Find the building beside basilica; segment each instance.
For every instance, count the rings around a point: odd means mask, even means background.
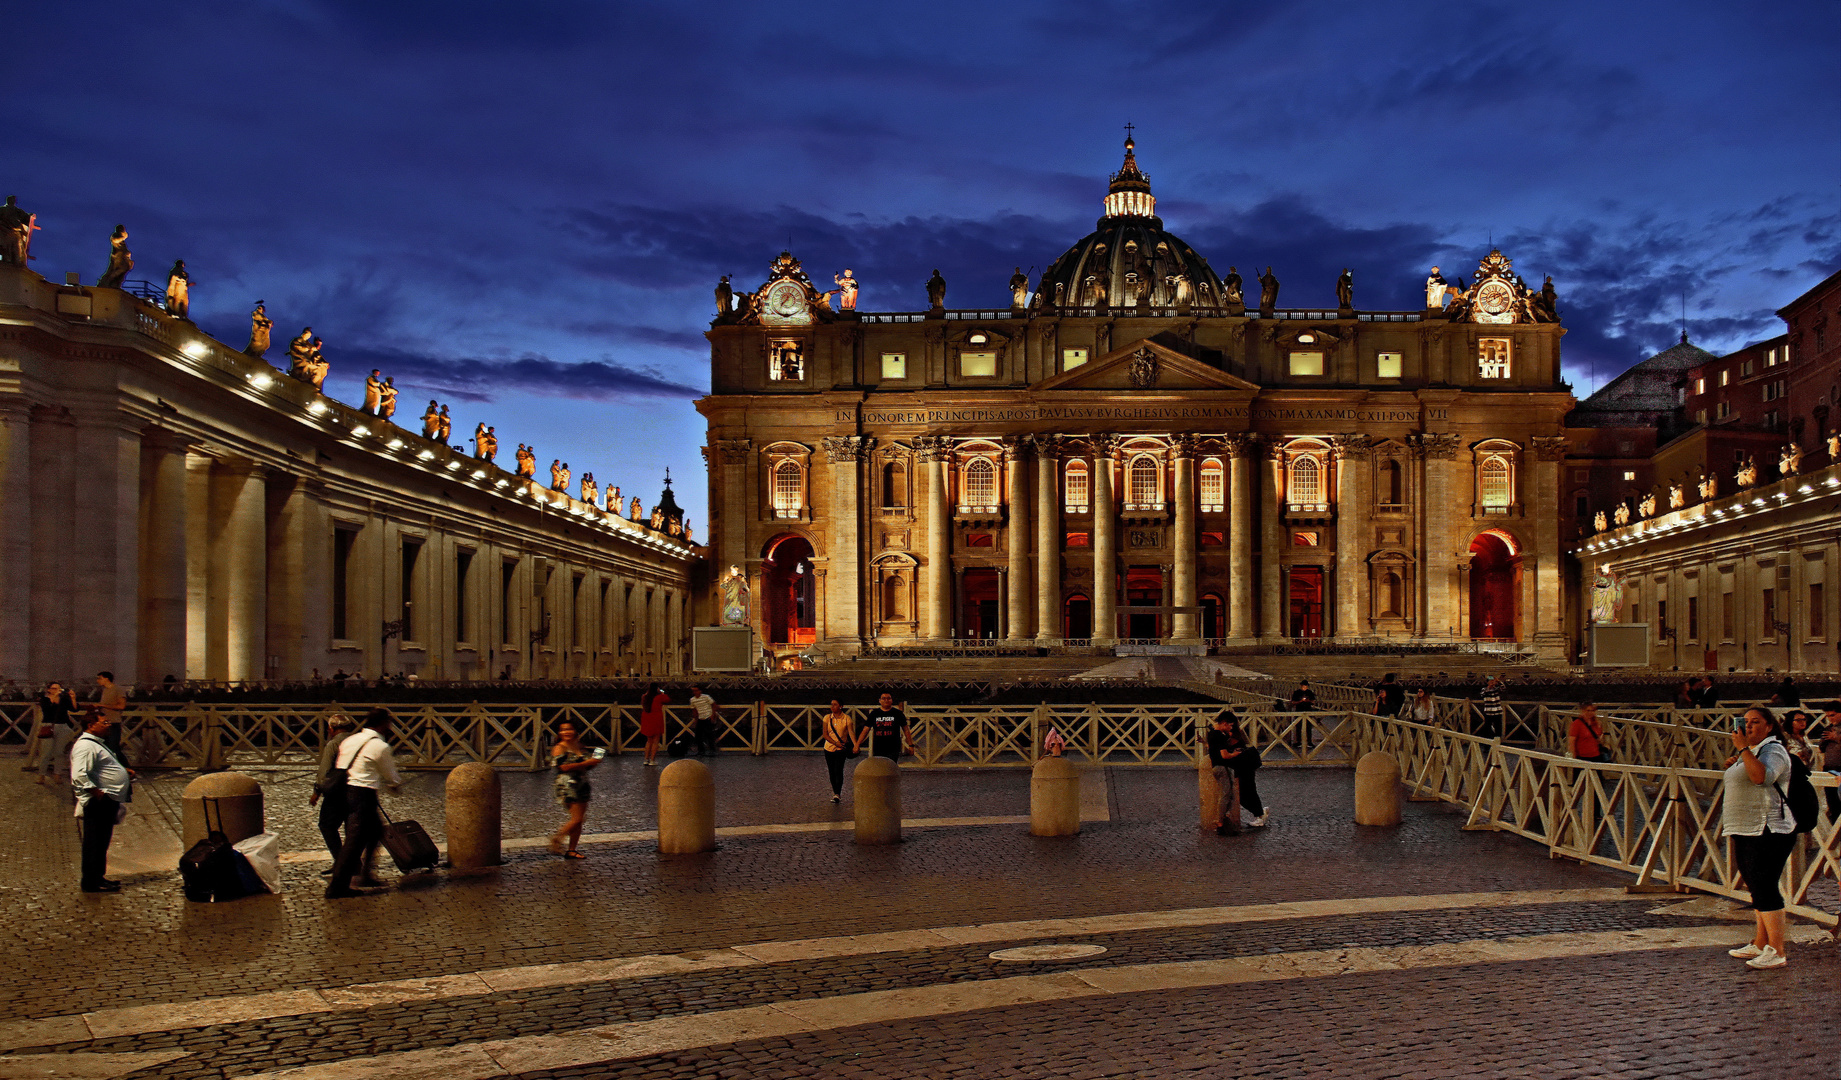
[[[1488,253],[1468,287],[1428,280],[1426,307],[1399,312],[1356,309],[1345,278],[1337,309],[1281,308],[1269,269],[1255,296],[1164,227],[1130,141],[1095,230],[1063,253],[1034,285],[1013,278],[1008,308],[950,309],[937,272],[921,311],[854,311],[855,283],[821,292],[789,253],[781,253],[765,283],[730,300],[725,282],[711,330],[712,392],[697,405],[708,420],[712,573],[743,575],[755,601],[744,610],[770,649],[845,652],[972,639],[1044,644],[1268,645],[1295,639],[1520,642],[1555,660],[1564,653],[1560,514],[1563,419],[1576,403],[1560,378],[1560,336],[1552,289],[1529,290],[1500,251]]]

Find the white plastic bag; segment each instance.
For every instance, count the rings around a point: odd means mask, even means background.
[[[272,832],[266,832],[240,841],[233,845],[234,850],[243,855],[269,891],[277,894],[281,892],[281,875],[279,863],[279,836]]]

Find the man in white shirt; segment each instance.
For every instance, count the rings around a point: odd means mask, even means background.
[[[347,774],[345,795],[348,809],[344,843],[334,867],[325,897],[329,899],[358,896],[351,879],[364,863],[366,854],[377,846],[383,836],[383,823],[379,812],[378,789],[387,785],[394,793],[402,782],[394,762],[393,751],[386,740],[394,717],[382,708],[372,710],[364,721],[364,727],[341,744],[334,763],[335,769],[344,769]],[[370,887],[382,884],[369,877],[359,884]]]
[[[693,732],[697,745],[697,755],[700,759],[707,753],[713,757],[716,753],[718,708],[713,698],[696,686],[692,686],[689,702],[694,714]]]
[[[91,713],[83,734],[74,743],[71,755],[71,781],[77,797],[76,816],[81,819],[81,889],[89,893],[119,892],[121,885],[105,878],[107,853],[115,826],[131,796],[133,773],[109,745],[108,740],[120,722],[120,710],[103,708]]]

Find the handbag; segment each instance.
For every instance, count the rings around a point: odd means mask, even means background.
[[[349,776],[349,766],[341,767],[338,763],[338,758],[343,756],[345,748],[342,743],[332,767],[328,769],[326,775],[315,783],[314,788],[323,796],[341,793],[348,786]],[[345,741],[350,742],[360,732],[348,735]],[[354,762],[361,744],[359,748],[355,748],[351,754]]]

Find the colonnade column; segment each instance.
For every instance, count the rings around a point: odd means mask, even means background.
[[[951,563],[948,495],[951,451],[944,440],[934,437],[916,437],[917,461],[927,465],[928,483],[926,519],[927,553],[925,617],[923,623],[923,637],[937,641],[952,637],[953,583]]]
[[[276,474],[268,481],[277,499],[272,531],[267,537],[267,653],[278,657],[277,678],[305,678],[308,674],[308,642],[325,639],[329,625],[319,604],[309,601],[309,584],[328,581],[330,574],[310,570],[310,537],[318,532],[309,528],[316,515],[306,491],[307,480],[297,475]],[[451,552],[431,542],[422,557],[437,559],[436,581],[447,581]],[[423,632],[430,645],[431,671],[442,671],[446,658],[440,643],[448,638],[446,634]],[[432,598],[441,597],[440,586],[430,590]],[[438,612],[443,609],[439,599],[429,606]],[[323,594],[324,588],[312,588],[313,594]],[[310,609],[320,615],[310,618]]]
[[[143,436],[144,455],[142,485],[140,573],[139,582],[140,638],[138,682],[156,685],[168,674],[181,678],[186,675],[187,628],[187,441],[169,432],[153,430]]]
[[[1195,484],[1194,437],[1187,435],[1176,435],[1172,441],[1174,474],[1173,553],[1173,607],[1194,607],[1197,603],[1197,541],[1195,515]],[[1193,613],[1173,614],[1170,624],[1172,640],[1185,643],[1199,640],[1199,616]]]
[[[1227,436],[1225,442],[1229,460],[1227,503],[1230,511],[1229,532],[1229,561],[1230,577],[1226,635],[1231,640],[1243,642],[1252,639],[1255,586],[1253,559],[1254,502],[1257,496],[1252,484],[1251,458],[1258,450],[1257,438],[1246,433]]]
[[[1367,629],[1361,601],[1367,576],[1366,556],[1370,545],[1367,471],[1371,450],[1368,436],[1360,434],[1341,434],[1333,437],[1338,485],[1336,515],[1336,612],[1333,636],[1340,638],[1359,636]]]
[[[1029,565],[1031,537],[1029,525],[1028,472],[1026,457],[1028,442],[1018,438],[1007,443],[1005,449],[1008,520],[1006,529],[1008,556],[1006,579],[1006,640],[1021,640],[1031,636],[1029,603],[1030,583]]]
[[[112,408],[99,415],[79,415],[74,437],[75,482],[69,491],[75,526],[68,558],[56,561],[63,601],[81,615],[63,670],[87,673],[107,669],[126,679],[139,670],[139,598],[136,586],[140,567],[141,435],[140,425]]]
[[[1062,637],[1059,600],[1060,588],[1060,561],[1059,552],[1060,526],[1058,462],[1058,436],[1036,436],[1036,568],[1036,634],[1039,639]]]
[[[1259,576],[1261,584],[1261,636],[1269,642],[1275,642],[1286,637],[1285,571],[1282,557],[1287,539],[1283,515],[1283,499],[1285,476],[1285,462],[1282,442],[1275,440],[1265,444],[1267,473],[1261,494],[1261,551]]]
[[[1092,640],[1095,644],[1111,644],[1117,640],[1116,592],[1117,586],[1116,525],[1117,507],[1113,491],[1113,459],[1117,444],[1116,436],[1096,435],[1091,438],[1092,454],[1093,573]]]
[[[29,409],[19,398],[9,396],[0,407],[0,503],[9,509],[0,519],[0,669],[14,678],[38,674],[30,669],[32,630],[31,606],[32,532],[34,517],[31,496],[31,426]]]
[[[211,510],[208,601],[209,678],[247,681],[263,677],[265,669],[266,625],[266,483],[260,468],[251,461],[217,461],[210,474]]]

